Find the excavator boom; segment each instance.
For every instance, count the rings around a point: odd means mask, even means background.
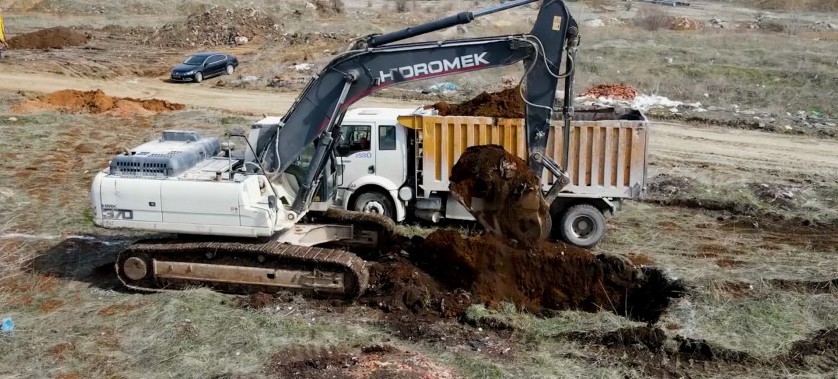
[[[438,41],[392,44],[399,41],[436,30],[469,22],[476,17],[531,3],[536,0],[519,0],[475,12],[465,12],[428,23],[382,35],[373,35],[359,41],[353,48],[334,59],[310,82],[275,129],[267,128],[260,131],[256,154],[269,173],[280,173],[296,162],[305,148],[315,142],[316,148],[300,181],[300,191],[292,207],[294,212],[304,212],[308,207],[323,170],[339,136],[339,125],[345,110],[354,103],[378,90],[401,83],[505,66],[523,62],[526,71],[524,97],[526,105],[527,144],[530,157],[528,163],[533,173],[540,177],[544,167],[542,163],[559,79],[564,79],[566,89],[572,84],[572,58],[578,36],[577,26],[563,2],[558,0],[543,1],[531,32],[526,34]],[[566,90],[562,111],[566,113],[572,111],[570,104],[571,92]],[[567,66],[562,72],[562,57],[567,57]]]

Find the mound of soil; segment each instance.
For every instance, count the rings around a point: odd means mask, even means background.
[[[89,38],[88,35],[66,27],[54,27],[16,36],[11,38],[7,41],[10,49],[56,49],[66,47],[77,46],[85,44]]]
[[[638,92],[634,87],[624,84],[601,84],[590,88],[583,93],[583,96],[592,96],[597,98],[601,97],[625,100],[632,100],[637,96]]]
[[[108,96],[101,90],[90,91],[62,90],[30,99],[21,101],[9,110],[13,113],[27,113],[48,110],[52,110],[70,113],[81,113],[104,114],[116,116],[153,115],[161,112],[181,110],[185,108],[184,104],[179,104],[157,99],[151,99],[145,100],[129,98],[120,98]]]
[[[449,291],[441,285],[432,277],[409,262],[402,259],[397,259],[392,261],[372,263],[369,268],[370,272],[369,287],[361,301],[369,306],[383,310],[389,313],[403,313],[407,312],[417,315],[424,316],[459,317],[472,303],[471,295],[464,291],[458,290]]]
[[[462,205],[469,209],[485,228],[497,236],[504,236],[516,241],[524,246],[531,246],[549,233],[550,227],[547,222],[549,208],[540,191],[540,181],[531,171],[524,160],[505,151],[501,146],[495,145],[470,146],[461,156],[452,169],[449,188]]]
[[[530,250],[512,248],[497,238],[489,236],[463,237],[459,232],[448,230],[437,230],[425,240],[422,253],[417,252],[416,257],[422,267],[449,288],[462,288],[472,293],[476,300],[493,306],[502,302],[511,302],[531,312],[540,313],[545,310],[576,309],[593,312],[605,309],[638,321],[657,322],[673,298],[681,297],[685,289],[682,282],[670,279],[658,269],[646,267],[639,269],[623,258],[603,254],[595,255],[586,250],[562,244],[542,242]]]
[[[229,45],[235,45],[235,37],[242,36],[252,40],[257,35],[269,35],[277,33],[281,28],[281,23],[263,10],[248,7],[236,8],[212,7],[189,15],[185,20],[169,23],[158,29],[149,37],[144,40],[145,44],[158,46],[173,47],[205,47]]]
[[[446,102],[438,102],[426,108],[433,108],[437,110],[441,116],[457,115],[462,116],[478,116],[500,118],[523,118],[525,115],[525,106],[520,91],[520,86],[493,93],[484,92],[469,100],[458,104],[450,104]]]

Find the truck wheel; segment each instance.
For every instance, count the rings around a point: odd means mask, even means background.
[[[561,217],[560,225],[560,234],[563,240],[568,243],[579,247],[588,248],[596,245],[604,238],[606,227],[605,218],[601,211],[595,207],[589,204],[578,204],[567,209]]]
[[[354,202],[353,210],[361,212],[376,213],[395,220],[395,207],[391,199],[387,196],[379,192],[371,191],[369,192],[365,192],[357,196]]]

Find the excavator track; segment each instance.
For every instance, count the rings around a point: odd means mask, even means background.
[[[156,291],[177,290],[192,286],[209,286],[220,291],[238,293],[291,291],[319,297],[357,298],[366,290],[369,277],[365,261],[353,254],[344,250],[292,245],[278,242],[230,241],[193,241],[181,239],[139,240],[121,253],[115,264],[117,276],[127,287],[142,291]]]

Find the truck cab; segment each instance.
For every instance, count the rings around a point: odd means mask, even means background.
[[[361,108],[348,110],[341,125],[341,137],[336,147],[338,187],[335,204],[346,209],[382,214],[396,221],[403,221],[407,215],[405,201],[399,199],[399,190],[406,182],[409,171],[408,137],[406,129],[397,122],[398,116],[412,114],[428,114],[432,112],[421,108]]]

